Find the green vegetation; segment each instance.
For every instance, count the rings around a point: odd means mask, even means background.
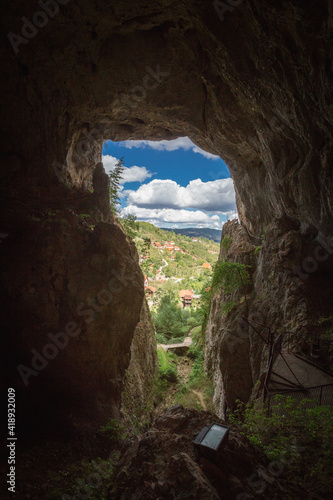
[[[227,262],[229,261],[222,262],[218,261],[215,266],[212,283],[212,287],[214,290],[223,289],[224,294],[230,294],[241,287],[243,287],[250,283],[250,276],[246,268],[251,267],[235,262]]]
[[[158,342],[164,342],[165,339],[169,340],[173,338],[177,339],[176,341],[180,342],[189,329],[187,322],[189,312],[179,307],[179,298],[173,293],[168,291],[162,295],[158,306],[155,313],[153,310],[152,315],[155,327],[158,334],[157,338]]]
[[[118,456],[117,454],[111,458],[105,460],[98,458],[89,462],[82,461],[81,464],[76,464],[68,467],[58,473],[57,477],[53,477],[53,483],[60,485],[53,487],[49,494],[46,498],[52,500],[58,498],[62,500],[73,500],[79,498],[93,498],[97,500],[106,500],[112,477],[114,470],[114,465]],[[72,481],[75,477],[75,483]]]
[[[213,411],[213,406],[212,402],[214,390],[212,381],[204,374],[204,333],[200,325],[192,330],[192,337],[193,343],[189,349],[188,356],[192,361],[192,368],[187,382],[181,382],[178,387],[178,390],[175,396],[175,402],[180,404],[185,407],[192,407],[198,409],[205,409]]]
[[[235,293],[248,285],[251,281],[249,272],[246,269],[250,267],[236,262],[224,261],[219,261],[215,264],[211,288],[211,293],[215,293],[219,291],[223,291],[226,300],[224,302],[222,306],[222,312],[228,314],[237,304],[233,298],[235,297]]]
[[[227,236],[223,238],[221,242],[221,246],[224,250],[228,250],[230,247],[232,243],[232,238],[228,236]]]
[[[139,228],[139,224],[137,220],[136,216],[129,214],[125,217],[121,218],[119,217],[118,219],[122,226],[127,236],[131,238],[132,239],[134,239],[136,235]]]
[[[186,228],[178,229],[176,228],[172,229],[166,228],[162,228],[163,230],[168,231],[172,231],[178,235],[188,236],[192,238],[195,237],[200,238],[198,239],[206,238],[209,240],[213,240],[220,245],[221,239],[222,230],[220,230],[209,228]]]
[[[141,267],[143,272],[152,279],[156,278],[158,269],[164,264],[163,272],[167,278],[176,278],[190,281],[195,280],[208,273],[209,271],[202,268],[203,263],[208,263],[213,266],[218,257],[219,249],[219,245],[213,241],[205,238],[201,238],[195,243],[191,237],[176,234],[172,231],[165,231],[145,222],[138,222],[138,229],[134,239],[141,258]],[[160,248],[155,244],[159,244],[163,247],[165,242],[174,241],[174,246],[181,250],[170,252],[164,248]],[[182,288],[188,287],[182,281]],[[150,240],[149,252],[147,252],[148,244]]]
[[[239,404],[238,408],[234,413],[229,415],[229,422],[241,425],[242,433],[248,437],[253,444],[261,449],[282,473],[289,484],[299,485],[307,492],[308,498],[331,498],[333,494],[333,479],[332,475],[333,453],[333,413],[331,407],[325,406],[319,406],[312,408],[314,402],[306,399],[297,403],[292,397],[279,395],[274,398],[274,408],[271,416],[267,416],[267,407],[261,408],[258,401],[245,405]]]
[[[119,196],[120,186],[120,182],[125,168],[123,164],[123,157],[117,161],[115,168],[109,173],[109,185],[110,201],[111,209],[114,215],[119,215],[119,210],[120,200]]]
[[[176,355],[166,351],[160,346],[158,349],[159,373],[159,378],[164,381],[172,383],[177,382],[177,360]]]
[[[119,420],[115,419],[110,419],[106,425],[100,428],[100,433],[101,433],[106,437],[113,443],[119,443],[124,440],[126,436],[124,427],[120,422]]]

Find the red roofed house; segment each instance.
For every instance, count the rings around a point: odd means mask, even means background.
[[[210,269],[208,270],[212,269],[212,267],[210,263],[204,263],[202,266],[203,269]]]
[[[145,294],[147,298],[151,298],[155,293],[156,292],[156,288],[155,288],[151,286],[147,286],[146,288],[145,286]]]
[[[192,303],[192,299],[194,294],[194,292],[190,290],[182,290],[178,292],[183,305],[183,308],[188,307],[190,307]]]

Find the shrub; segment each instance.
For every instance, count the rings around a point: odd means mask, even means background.
[[[177,370],[176,363],[177,363],[175,355],[166,351],[162,348],[158,348],[159,374],[160,380],[165,381],[172,383],[177,382]]]
[[[155,327],[158,333],[163,335],[166,339],[173,337],[182,337],[187,333],[188,329],[187,322],[186,323],[187,312],[182,310],[179,306],[175,298],[169,294],[163,295],[157,309],[152,315]]]
[[[120,443],[125,437],[125,429],[123,425],[121,424],[119,420],[115,419],[111,419],[106,425],[101,427],[100,429],[100,433],[104,434],[111,442],[116,443]]]
[[[243,434],[247,436],[254,445],[262,449],[269,458],[285,466],[285,477],[292,483],[301,485],[309,491],[309,498],[313,498],[310,492],[322,495],[324,499],[333,496],[333,479],[331,473],[333,461],[333,413],[331,408],[327,406],[312,407],[314,401],[305,399],[297,403],[292,397],[279,395],[274,398],[272,416],[267,416],[267,408],[261,407],[258,402],[246,405],[239,404],[235,412],[229,416],[229,422],[241,424]]]
[[[167,339],[166,338],[163,334],[159,333],[157,333],[156,340],[157,338],[157,343],[161,344],[165,344],[167,343]]]
[[[232,243],[232,238],[228,236],[227,236],[223,238],[221,242],[221,246],[224,250],[228,250],[230,247]]]

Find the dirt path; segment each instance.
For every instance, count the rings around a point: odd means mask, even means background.
[[[199,400],[201,405],[202,405],[203,410],[207,410],[206,404],[205,404],[202,393],[194,390],[192,388],[192,392],[197,396]]]

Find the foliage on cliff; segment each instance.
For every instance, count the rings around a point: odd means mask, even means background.
[[[333,461],[333,413],[331,407],[325,406],[313,406],[313,401],[305,399],[299,403],[289,396],[277,395],[275,399],[272,415],[268,416],[267,409],[257,402],[243,405],[239,402],[238,408],[234,413],[229,415],[229,422],[241,424],[243,435],[247,436],[253,445],[263,450],[272,463],[278,475],[283,475],[289,484],[302,487],[307,494],[307,498],[327,498],[333,496],[333,481],[331,473]]]

